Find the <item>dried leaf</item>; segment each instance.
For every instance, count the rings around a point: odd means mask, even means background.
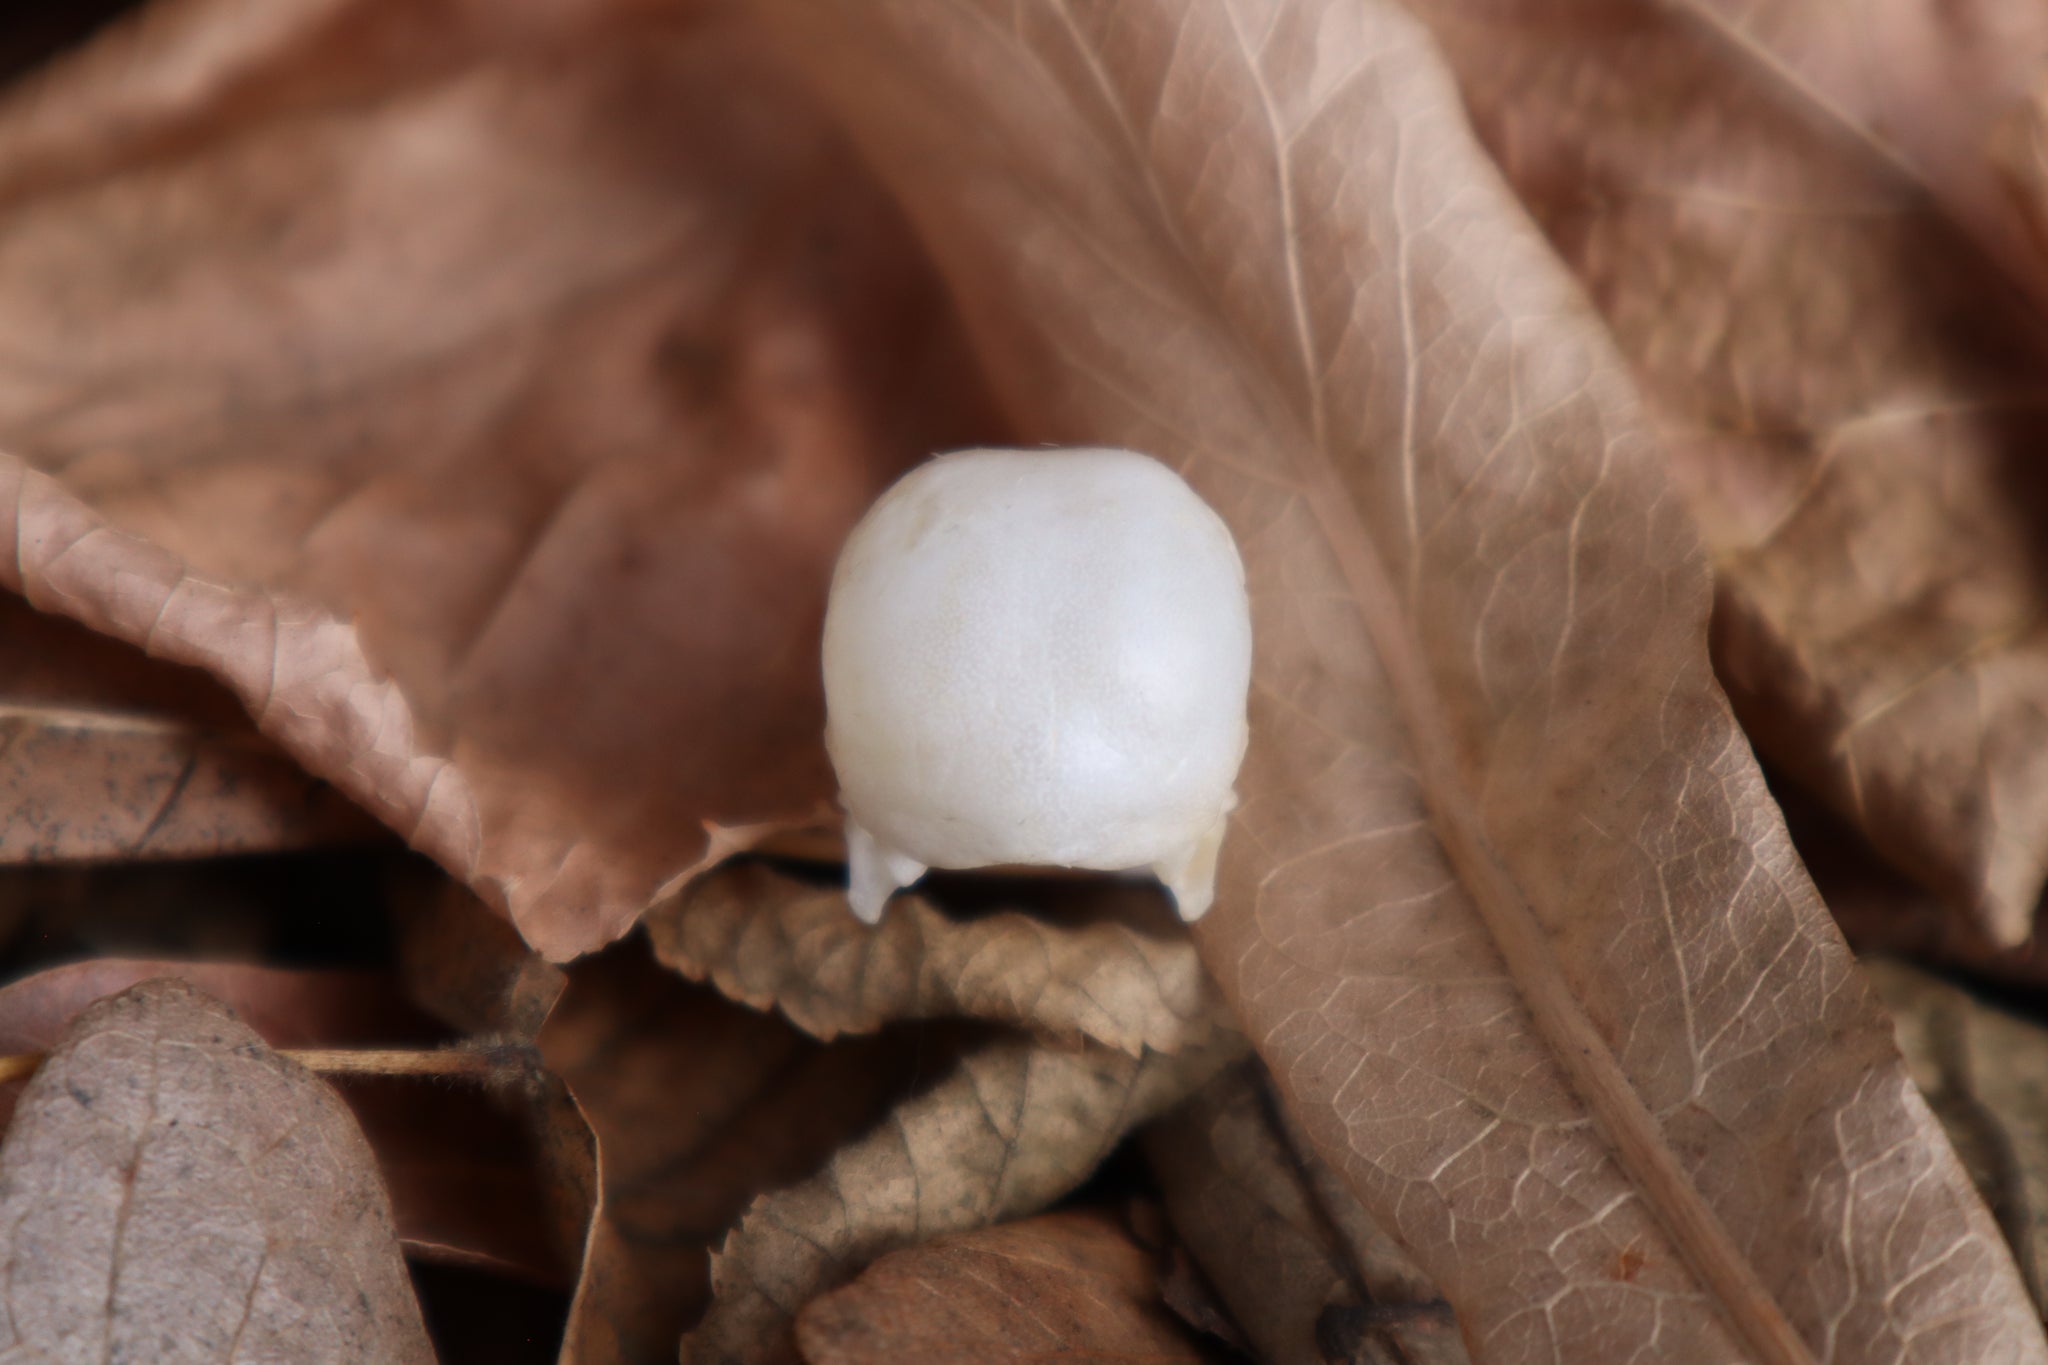
[[[1747,65],[1770,75],[1777,90],[1912,177],[2038,303],[2048,306],[2048,264],[2039,201],[2030,204],[1997,155],[2001,136],[2048,71],[2048,13],[2036,5],[1999,0],[1884,0],[1853,8],[1798,0],[1761,6],[1748,0],[1682,0],[1676,9]]]
[[[1888,0],[1873,14],[1828,5],[1617,7],[1562,25],[1551,7],[1432,2],[1419,7],[1443,39],[1483,137],[1558,249],[1578,269],[1645,383],[1722,580],[1715,656],[1752,738],[1797,778],[1821,792],[1894,860],[2007,945],[2027,938],[2048,865],[2048,646],[2038,546],[2048,526],[2048,487],[2034,453],[2047,433],[2048,255],[2038,255],[2044,293],[2031,305],[1964,229],[2003,239],[2006,195],[1992,193],[1980,119],[2000,80],[1976,48],[2024,58],[2024,35],[1995,39],[1990,7]],[[1916,170],[1967,183],[1939,201]],[[2048,30],[2030,6],[2005,6],[2010,23]],[[1925,136],[1940,142],[1915,163],[1897,144]]]
[[[431,882],[403,887],[398,913],[400,972],[410,997],[436,1018],[465,1034],[501,1036],[526,1041],[535,1040],[568,984],[565,971],[532,953],[512,928],[460,885],[435,877]]]
[[[1989,979],[2029,985],[2048,983],[2048,940],[2038,937],[2014,948],[1995,945],[1968,919],[1954,914],[1944,902],[1878,857],[1867,841],[1807,794],[1787,789],[1782,804],[1797,847],[1834,919],[1860,956],[1887,955],[1958,968]]]
[[[91,44],[28,75],[15,99],[15,114],[0,131],[0,201],[82,184],[144,161],[173,154],[246,123],[382,94],[394,86],[443,73],[483,54],[528,49],[582,33],[619,14],[649,7],[636,0],[275,0],[254,11],[240,0],[125,0],[130,13]]]
[[[760,7],[902,198],[955,289],[993,381],[1030,439],[1136,445],[1171,458],[1230,521],[1247,558],[1257,641],[1250,749],[1212,911],[1196,940],[1316,1149],[1447,1295],[1476,1356],[1492,1361],[1656,1355],[1872,1360],[1911,1350],[1969,1359],[2048,1359],[2040,1327],[1994,1225],[1897,1059],[1885,1020],[1802,872],[1706,661],[1707,575],[1623,365],[1460,121],[1457,93],[1420,28],[1378,0],[1147,0],[1087,10],[1058,3],[846,6],[780,0]],[[1621,1255],[1644,1258],[1634,1282],[1610,1274]]]
[[[539,1053],[539,1033],[568,986],[566,973],[528,950],[511,927],[459,885],[438,877],[405,880],[399,891],[399,970],[409,997],[435,1017],[468,1036]],[[523,1190],[506,1190],[474,1206],[473,1211],[518,1210],[528,1232],[527,1259],[511,1269],[544,1268],[547,1284],[575,1285],[588,1274],[586,1246],[600,1217],[599,1139],[564,1079],[536,1065],[520,1084],[495,1097],[500,1114],[515,1120]],[[478,1150],[472,1138],[444,1184],[462,1190],[494,1167],[492,1150]],[[413,1105],[424,1124],[459,1130],[431,1107]]]
[[[26,1090],[0,1156],[0,1350],[49,1362],[140,1359],[167,1362],[433,1362],[433,1357],[398,1249],[369,1148],[338,1098],[305,1070],[271,1052],[225,1009],[180,983],[155,981],[101,1003],[82,1015]]]
[[[2002,179],[2039,256],[2048,259],[2048,63],[2044,63],[2030,94],[2007,111],[1993,135],[1991,152],[1994,172]]]
[[[882,1133],[841,1152],[811,1184],[759,1203],[717,1261],[715,1303],[690,1348],[701,1359],[752,1359],[789,1354],[788,1321],[807,1294],[834,1284],[883,1251],[1038,1209],[1083,1179],[1128,1127],[1216,1069],[1243,1047],[1181,926],[1151,887],[1082,882],[1069,889],[1062,920],[1007,909],[954,920],[923,897],[898,897],[881,926],[866,926],[846,908],[844,889],[812,885],[744,861],[696,881],[648,916],[649,941],[662,962],[759,1009],[775,1008],[820,1038],[875,1030],[892,1021],[965,1016],[1050,1034],[1046,1050],[1007,1040],[969,1057],[954,1077],[896,1107]],[[995,1113],[1030,1094],[1030,1119]]]
[[[0,987],[0,1056],[39,1052],[52,1049],[81,1013],[98,1001],[148,981],[171,978],[232,1007],[240,1020],[275,1048],[401,1046],[433,1036],[430,1023],[408,1004],[389,979],[373,972],[280,969],[251,964],[103,958],[46,969]],[[20,1085],[0,1082],[0,1127],[4,1127]]]
[[[2037,1305],[2044,1305],[2042,1271],[2048,1264],[2048,1029],[1978,1001],[1965,992],[1904,964],[1876,959],[1865,965],[1892,1012],[1900,1044],[1915,1079],[1942,1121],[2011,1244]]]
[[[953,1070],[929,1089],[899,1104],[877,1130],[838,1151],[817,1177],[755,1202],[712,1261],[713,1306],[683,1344],[684,1365],[719,1365],[795,1359],[790,1325],[805,1302],[843,1283],[880,1255],[945,1234],[970,1231],[1040,1210],[1081,1183],[1131,1129],[1184,1098],[1242,1052],[1240,1042],[1228,1036],[1205,1047],[1136,1056],[1091,1043],[1075,1049],[1014,1037],[1002,1037],[964,1055]]]
[[[414,1079],[351,1078],[336,1085],[370,1143],[391,1202],[398,1236],[411,1254],[432,1260],[480,1266],[544,1283],[562,1279],[574,1268],[556,1229],[545,1220],[547,1190],[536,1181],[533,1154],[514,1111],[478,1090],[435,1087]],[[285,970],[248,964],[99,958],[46,970],[0,987],[0,1054],[17,1055],[50,1050],[80,1014],[97,1001],[149,981],[174,979],[232,1007],[241,1021],[275,1048],[433,1046],[440,1036],[385,976],[370,972]],[[0,1082],[0,1128],[10,1120],[23,1082]],[[579,1231],[588,1206],[575,1216]]]
[[[1212,1359],[1161,1304],[1158,1274],[1151,1255],[1135,1243],[1114,1217],[1099,1211],[1069,1211],[946,1238],[883,1257],[850,1284],[811,1302],[799,1315],[795,1333],[809,1365],[894,1365],[898,1362],[1026,1362],[1109,1359],[1193,1363]]]
[[[139,653],[32,610],[18,599],[0,592],[0,862],[177,857],[287,849],[369,837],[376,828],[361,812],[255,732],[229,695],[202,675],[147,661]]]
[[[663,15],[555,22],[556,6],[458,6],[444,22],[393,0],[287,6],[276,31],[233,37],[245,6],[209,2],[174,9],[161,46],[134,29],[0,105],[0,182],[21,185],[0,241],[0,321],[39,340],[34,358],[0,359],[0,440],[62,483],[0,457],[0,581],[47,609],[221,677],[276,741],[511,914],[531,944],[565,958],[614,938],[705,845],[701,824],[805,812],[830,792],[815,655],[826,573],[846,527],[910,457],[989,428],[939,295],[892,211],[837,140],[728,25]],[[176,156],[133,122],[120,88],[175,94],[182,62],[216,36],[227,56],[201,69]],[[116,174],[70,187],[41,183],[80,139]],[[396,32],[331,58],[314,38],[354,25]],[[440,26],[424,57],[402,38],[414,20]]]
[[[842,1140],[876,1120],[927,1058],[901,1036],[820,1047],[778,1019],[742,1009],[657,967],[632,943],[572,967],[570,985],[539,1038],[548,1066],[568,1083],[597,1141],[601,1202],[593,1212],[561,1357],[563,1365],[673,1365],[680,1333],[700,1315],[709,1299],[710,1249],[758,1192],[810,1175]]]
[[[1390,1311],[1377,1334],[1396,1343],[1393,1358],[1417,1365],[1457,1365],[1466,1355],[1434,1288],[1335,1180],[1318,1179],[1320,1163],[1293,1148],[1277,1123],[1257,1065],[1248,1063],[1225,1073],[1145,1133],[1145,1151],[1160,1181],[1171,1218],[1262,1360],[1278,1365],[1327,1365],[1319,1329],[1331,1312],[1370,1306]]]
[[[1252,1359],[1252,1352],[1236,1324],[1230,1317],[1207,1278],[1182,1244],[1171,1236],[1159,1244],[1140,1233],[1140,1241],[1165,1259],[1159,1286],[1161,1301],[1184,1323],[1204,1337],[1228,1347],[1240,1359]]]
[[[809,885],[760,865],[742,863],[709,876],[649,913],[649,940],[659,960],[694,980],[709,980],[727,996],[760,1009],[777,1008],[804,1030],[824,1039],[911,1019],[969,1017],[1010,1024],[1059,1038],[1093,1040],[1134,1054],[1205,1044],[1233,1027],[1185,932],[1152,887],[1093,887],[1088,917],[1074,924],[1012,910],[955,921],[922,896],[899,896],[881,925],[871,929],[851,913],[843,889]]]

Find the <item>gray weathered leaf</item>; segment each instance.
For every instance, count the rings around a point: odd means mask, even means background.
[[[274,1053],[225,1009],[181,983],[158,980],[102,1002],[79,1017],[23,1094],[0,1154],[0,1360],[60,1364],[144,1360],[167,1365],[244,1365],[287,1359],[301,1365],[432,1364],[433,1357],[404,1267],[373,1157],[341,1100],[318,1079]]]

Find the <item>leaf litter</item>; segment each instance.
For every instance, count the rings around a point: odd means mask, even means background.
[[[349,1243],[389,1273],[398,1250],[568,1287],[562,1361],[843,1359],[956,1349],[1213,1351],[1170,1319],[1175,1264],[1199,1263],[1236,1337],[1270,1360],[2042,1358],[2023,1076],[2039,1040],[1962,997],[1881,974],[1908,1056],[1803,869],[1748,742],[1924,887],[1863,916],[1913,925],[1928,955],[2018,981],[2048,848],[2036,733],[2038,488],[2026,468],[2040,350],[2040,24],[1989,0],[1933,24],[1918,0],[1847,26],[1818,6],[1574,7],[1326,0],[821,6],[534,0],[502,7],[384,0],[162,0],[0,92],[0,315],[37,344],[0,358],[0,580],[114,644],[8,606],[0,677],[22,702],[0,850],[98,861],[290,848],[361,836],[339,791],[466,885],[405,908],[396,937],[416,1034],[523,1058],[485,1094],[398,1077],[348,1083],[355,1121],[318,1081],[284,1108],[377,1152],[399,1221]],[[814,871],[760,858],[829,797],[814,654],[824,580],[840,537],[880,486],[934,448],[1008,438],[1137,445],[1172,460],[1234,526],[1256,604],[1253,739],[1212,915],[1188,937],[1149,889],[1098,880],[907,894],[871,932]],[[18,1050],[144,971],[206,978],[260,1026],[363,1041],[249,965],[106,961],[27,977],[0,1000],[48,998]],[[1105,1213],[1103,1163],[1135,1131],[1180,1243],[1158,1256]],[[166,1273],[195,1323],[227,1304],[212,1260]],[[60,1105],[9,1132],[53,1152],[84,1119]],[[149,986],[180,1029],[232,1030],[214,1007]],[[336,989],[393,1014],[388,971]],[[423,1351],[398,1296],[370,1315]]]

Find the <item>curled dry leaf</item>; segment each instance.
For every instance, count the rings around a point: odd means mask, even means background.
[[[155,981],[100,1003],[79,1018],[24,1092],[0,1156],[0,1351],[38,1360],[142,1359],[227,1365],[264,1360],[430,1365],[434,1358],[408,1281],[370,1150],[340,1100],[315,1077],[273,1053],[226,1009],[179,982]]]
[[[891,1250],[1039,1211],[1080,1184],[1128,1132],[1191,1093],[1242,1052],[1241,1042],[1229,1037],[1169,1054],[1146,1052],[1136,1057],[1094,1043],[1072,1048],[1006,1035],[969,1051],[938,1083],[898,1104],[874,1131],[843,1148],[812,1179],[756,1201],[712,1260],[712,1308],[683,1344],[684,1365],[728,1365],[793,1359],[792,1323],[801,1306]]]
[[[1328,1365],[1324,1326],[1335,1313],[1370,1307],[1384,1312],[1375,1335],[1414,1365],[1459,1365],[1466,1357],[1452,1320],[1431,1284],[1312,1154],[1303,1154],[1288,1142],[1256,1062],[1233,1067],[1145,1131],[1144,1148],[1161,1186],[1173,1224],[1262,1360],[1275,1365]]]
[[[160,664],[65,621],[39,614],[11,595],[0,591],[0,862],[177,857],[287,849],[370,836],[377,828],[361,812],[255,732],[232,697],[201,674]]]
[[[1316,1150],[1442,1289],[1476,1357],[1497,1362],[1672,1354],[1701,1359],[2048,1359],[2039,1322],[1994,1225],[1898,1060],[1885,1019],[1803,874],[1705,656],[1708,575],[1623,363],[1468,131],[1450,78],[1419,25],[1380,0],[1142,0],[1096,9],[1046,3],[820,5],[777,0],[760,8],[890,181],[952,283],[992,379],[1028,438],[1134,446],[1170,457],[1231,523],[1244,552],[1256,616],[1252,739],[1212,912],[1196,940]],[[1633,1282],[1609,1273],[1624,1253],[1644,1258]]]
[[[1111,1215],[1093,1209],[1056,1213],[934,1241],[885,1256],[848,1285],[810,1302],[796,1320],[797,1343],[809,1365],[894,1365],[898,1362],[1032,1362],[1109,1359],[1194,1364],[1213,1359],[1162,1304],[1156,1262]]]
[[[1937,978],[1900,963],[1878,960],[1866,963],[1872,979],[1891,1010],[1902,1049],[1915,1078],[1950,1135],[2012,1245],[2037,1304],[2044,1304],[2042,1270],[2048,1267],[2048,1028],[1983,1003]]]
[[[679,1337],[709,1301],[709,1250],[758,1192],[807,1177],[843,1141],[874,1122],[940,1048],[936,1041],[894,1036],[819,1046],[777,1018],[741,1008],[654,965],[635,942],[572,967],[567,989],[538,1039],[547,1064],[570,1088],[596,1140],[601,1200],[592,1212],[561,1359],[564,1365],[673,1365]],[[581,1121],[556,1113],[572,1136]]]
[[[1044,1046],[1009,1037],[968,1055],[950,1077],[897,1105],[879,1132],[840,1152],[815,1180],[757,1203],[716,1260],[714,1303],[688,1349],[696,1360],[757,1360],[788,1356],[790,1317],[807,1297],[840,1281],[881,1252],[1039,1209],[1080,1182],[1129,1128],[1211,1074],[1243,1046],[1183,929],[1152,887],[1077,881],[1062,921],[1006,910],[954,920],[923,897],[899,895],[880,926],[866,926],[848,910],[844,889],[816,886],[746,861],[701,878],[649,913],[649,942],[660,961],[758,1009],[774,1009],[826,1040],[900,1021],[965,1017],[1034,1030],[1054,1040]],[[629,1127],[672,1140],[674,1122]],[[579,1302],[574,1323],[611,1322]],[[593,1241],[594,1259],[613,1255]]]
[[[1998,83],[1988,66],[1966,82],[1935,81],[1925,69],[1936,57],[1885,63],[1885,79],[1854,91],[1788,77],[1785,54],[1749,31],[1768,28],[1804,61],[1850,77],[1862,47],[1926,28],[1937,5],[1887,0],[1881,16],[1821,5],[1780,5],[1739,25],[1711,0],[1653,10],[1611,5],[1564,24],[1549,6],[1434,0],[1418,7],[1442,38],[1484,139],[1556,246],[1582,275],[1643,380],[1721,577],[1716,659],[1753,739],[1802,782],[1821,792],[1892,858],[2005,945],[2028,937],[2048,860],[2048,626],[2039,615],[2048,486],[2034,453],[2048,432],[2048,293],[2030,303],[1945,208],[1971,218],[1959,201],[1940,201],[1887,139],[1945,123]],[[1988,179],[1982,144],[1948,162],[1978,183]],[[1956,36],[1985,33],[1968,3],[1954,16]],[[1913,117],[1885,102],[1912,91]]]
[[[649,940],[659,960],[694,980],[709,980],[729,997],[762,1009],[777,1008],[805,1031],[827,1040],[846,1032],[871,1032],[895,1020],[969,1016],[1072,1040],[1090,1039],[1133,1054],[1200,1045],[1234,1029],[1184,930],[1150,886],[1090,887],[1092,914],[1074,923],[1011,910],[955,921],[922,896],[898,896],[880,926],[869,928],[851,913],[844,889],[810,885],[759,864],[742,863],[720,870],[649,912]]]
[[[826,575],[843,533],[882,485],[914,455],[991,430],[936,288],[889,205],[835,138],[730,26],[671,13],[548,26],[522,6],[456,6],[423,58],[402,40],[340,47],[335,80],[311,37],[328,25],[405,25],[418,6],[364,1],[285,8],[274,44],[229,36],[246,6],[206,3],[173,9],[162,47],[129,30],[0,104],[0,182],[14,186],[0,249],[0,321],[38,346],[0,365],[0,441],[35,467],[0,459],[0,580],[36,605],[220,676],[272,738],[497,904],[550,956],[568,957],[615,937],[704,846],[702,823],[805,813],[830,792],[815,655]],[[123,115],[116,89],[174,90],[180,63],[217,35],[228,52],[172,154]],[[118,140],[98,160],[115,171],[75,187],[46,179],[65,138]],[[498,40],[532,21],[549,40]]]

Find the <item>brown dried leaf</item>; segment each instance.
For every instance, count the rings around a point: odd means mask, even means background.
[[[2048,62],[2044,62],[2030,95],[2013,106],[1998,125],[1992,141],[1993,169],[2004,181],[2030,235],[2037,255],[2048,261]]]
[[[1789,788],[1782,793],[1783,808],[1796,845],[1834,919],[1859,956],[1884,955],[1959,968],[1988,979],[2028,985],[2048,984],[2048,940],[2038,936],[2014,948],[1995,945],[1968,919],[1954,914],[1946,904],[1879,857],[1859,834],[1808,794]]]
[[[1865,966],[1892,1013],[1901,1048],[1916,1081],[1938,1115],[2009,1240],[2037,1305],[2044,1306],[2042,1270],[2048,1266],[2048,1028],[1981,1002],[1953,986],[1905,964],[1875,959]]]
[[[1622,363],[1461,122],[1456,91],[1422,31],[1381,0],[1147,0],[1089,9],[1055,3],[833,6],[779,0],[761,8],[897,190],[956,290],[992,378],[1029,438],[1136,445],[1171,458],[1231,522],[1247,558],[1257,643],[1250,747],[1213,911],[1196,940],[1318,1152],[1446,1293],[1476,1356],[1493,1362],[1643,1355],[2044,1360],[2048,1345],[1995,1227],[1897,1058],[1886,1021],[1804,876],[1706,660],[1707,574]],[[1625,1253],[1646,1266],[1629,1284],[1609,1274]]]
[[[1277,1121],[1259,1067],[1249,1062],[1226,1072],[1145,1132],[1145,1152],[1159,1179],[1174,1226],[1193,1252],[1237,1322],[1269,1365],[1327,1365],[1323,1327],[1332,1312],[1369,1306],[1388,1311],[1376,1334],[1395,1343],[1394,1358],[1418,1365],[1456,1365],[1466,1359],[1463,1346],[1434,1288],[1316,1159],[1292,1147]]]
[[[127,0],[131,13],[88,46],[28,75],[0,138],[0,200],[75,186],[150,159],[177,154],[237,126],[356,99],[372,99],[399,84],[434,77],[482,55],[520,50],[581,33],[614,16],[653,7],[644,0],[272,0],[253,10],[244,0]]]
[[[938,1061],[901,1036],[819,1046],[779,1019],[740,1008],[665,971],[630,942],[570,969],[570,985],[539,1037],[546,1063],[568,1083],[597,1141],[601,1202],[593,1212],[561,1358],[564,1365],[672,1365],[681,1334],[709,1300],[710,1249],[757,1193],[810,1175],[844,1139],[876,1120],[920,1066]]]
[[[179,857],[289,849],[372,836],[376,828],[360,811],[256,733],[230,695],[196,672],[168,667],[62,620],[41,615],[10,594],[0,593],[0,862]]]
[[[1185,1247],[1176,1238],[1150,1239],[1145,1234],[1149,1229],[1139,1230],[1140,1240],[1164,1259],[1159,1286],[1161,1300],[1180,1320],[1203,1337],[1230,1349],[1238,1359],[1252,1358],[1250,1348],[1205,1275]],[[1163,1225],[1164,1213],[1156,1213]]]
[[[1212,1359],[1160,1301],[1159,1277],[1152,1255],[1134,1243],[1116,1218],[1100,1211],[1069,1211],[940,1239],[883,1257],[848,1285],[811,1302],[798,1316],[795,1335],[809,1365],[895,1365],[899,1362],[1028,1362],[1105,1359],[1192,1364]]]
[[[2045,201],[2030,199],[1999,155],[2001,141],[2048,71],[2048,11],[2021,0],[1881,0],[1850,7],[1819,0],[1683,0],[1674,8],[1746,66],[1769,77],[1773,89],[1884,161],[1905,172],[1978,242],[1999,268],[2048,307],[2048,220],[2040,216]]]
[[[286,6],[277,33],[235,36],[246,6],[208,2],[172,10],[174,40],[122,35],[0,106],[0,183],[19,183],[0,245],[0,321],[38,347],[0,366],[0,440],[61,483],[0,457],[0,579],[40,606],[221,677],[271,737],[510,913],[531,944],[564,958],[611,939],[706,845],[701,823],[803,813],[830,791],[815,654],[826,572],[846,527],[908,458],[988,426],[938,293],[889,206],[836,140],[727,24],[598,7],[599,22],[547,19],[557,6],[456,6],[451,17],[395,0]],[[121,89],[176,93],[181,63],[216,37],[228,56],[207,65],[174,149],[134,123]],[[73,186],[41,183],[81,139],[114,174]],[[331,57],[315,38],[353,25],[394,33]],[[424,57],[402,38],[414,21],[439,27]]]
[[[2027,937],[2048,865],[2048,626],[2040,609],[2048,492],[2035,451],[2048,435],[2048,254],[2032,253],[2044,291],[2032,304],[1973,239],[2010,241],[2007,195],[1994,192],[1986,152],[1988,102],[2048,39],[2038,6],[2003,6],[2005,35],[1990,6],[1889,0],[1878,6],[1692,4],[1655,9],[1600,4],[1564,23],[1553,7],[1436,0],[1418,7],[1445,43],[1483,137],[1554,243],[1585,279],[1646,386],[1722,580],[1716,659],[1752,737],[1801,781],[1821,792],[1897,862],[2006,945]],[[1933,139],[1916,160],[1899,140]]]
[[[153,982],[101,1003],[82,1015],[25,1091],[0,1157],[0,1350],[51,1362],[128,1359],[174,1362],[433,1362],[433,1355],[405,1272],[369,1148],[338,1098],[305,1070],[271,1052],[224,1008],[178,982]]]
[[[694,980],[709,980],[729,997],[761,1009],[775,1008],[820,1039],[869,1031],[898,1020],[970,1016],[1071,1040],[1090,1039],[1133,1054],[1200,1045],[1235,1029],[1190,941],[1152,886],[1090,887],[1089,916],[1076,924],[1011,910],[955,921],[922,896],[898,896],[881,926],[870,928],[848,910],[844,889],[812,886],[758,864],[741,863],[703,879],[647,915],[649,940],[659,960]]]
[[[1242,1043],[1229,1035],[1209,1045],[1135,1056],[1092,1043],[1073,1048],[1006,1036],[969,1051],[939,1083],[899,1104],[875,1131],[838,1151],[817,1177],[756,1201],[712,1261],[713,1302],[703,1321],[684,1341],[684,1365],[722,1365],[795,1359],[791,1323],[805,1302],[847,1281],[877,1256],[948,1233],[965,1232],[1038,1211],[1079,1185],[1130,1130],[1187,1096],[1242,1052]]]
[[[495,1035],[523,1041],[535,1041],[569,982],[565,970],[535,955],[506,922],[460,885],[437,877],[402,887],[397,915],[399,970],[409,996],[433,1016],[464,1035]]]

